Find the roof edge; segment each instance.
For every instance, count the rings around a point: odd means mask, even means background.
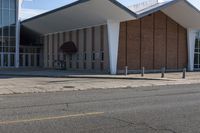
[[[58,11],[68,8],[75,6],[79,4],[84,3],[89,1],[91,0],[79,0],[77,1],[72,3],[58,8],[47,12],[36,16],[34,17],[32,17],[28,19],[22,21],[21,23],[25,23],[32,20],[45,16]],[[113,4],[115,5],[129,14],[134,17],[137,18],[137,14],[130,10],[128,8],[117,1],[115,0],[107,0],[109,1]]]
[[[137,14],[136,13],[132,11],[128,8],[119,2],[115,0],[109,0],[109,1],[117,6],[128,13],[132,16],[136,18],[137,18]]]
[[[150,10],[140,14],[137,14],[137,17],[138,19],[144,17],[148,15],[156,12],[160,10],[162,10],[162,9],[175,4],[183,0],[171,0],[173,1],[169,1],[169,2],[162,5],[156,8],[154,8]]]
[[[63,10],[63,9],[72,7],[77,5],[83,3],[90,1],[91,0],[80,0],[76,1],[72,3],[66,5],[55,9],[49,11],[36,16],[26,19],[22,21],[21,22],[21,23],[25,23],[32,20],[45,16],[58,11]]]
[[[109,1],[115,5],[129,14],[137,19],[139,19],[153,13],[168,7],[177,3],[181,1],[183,1],[190,6],[196,11],[199,13],[200,13],[200,10],[189,2],[190,1],[184,0],[175,0],[169,1],[169,2],[162,5],[156,8],[154,8],[150,10],[140,14],[138,14],[134,12],[119,2],[115,0],[107,0]],[[79,4],[84,3],[89,1],[91,0],[80,0],[76,1],[72,3],[58,8],[47,12],[36,16],[25,20],[21,21],[21,23],[25,23],[38,18],[48,15],[52,13],[54,13],[61,10],[75,6]]]
[[[186,3],[199,13],[200,13],[200,10],[188,1],[186,0],[184,0]]]

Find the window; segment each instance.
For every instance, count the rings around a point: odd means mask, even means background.
[[[200,69],[200,38],[197,37],[195,41],[195,49],[194,62],[194,68],[196,69]]]
[[[73,59],[73,57],[71,53],[69,56],[69,60],[72,61]]]
[[[104,52],[101,52],[101,61],[104,61]]]
[[[16,39],[15,34],[16,36],[15,30],[16,32],[16,2],[18,1],[14,0],[0,0],[0,51],[2,56],[1,57],[1,63],[0,61],[1,67],[14,67],[15,63],[15,47],[16,43],[15,41]]]
[[[76,55],[76,59],[78,62],[79,58],[79,54]]]
[[[8,10],[9,6],[9,0],[3,0],[3,4],[2,2],[3,8],[7,8]]]
[[[11,9],[15,9],[16,7],[16,0],[10,0],[10,7]]]
[[[86,62],[87,58],[87,53],[84,53],[84,59]]]
[[[2,8],[2,0],[0,0],[0,11]]]
[[[95,53],[92,53],[92,59],[94,62],[96,58],[95,57]]]

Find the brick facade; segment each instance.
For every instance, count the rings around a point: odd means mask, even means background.
[[[125,66],[128,66],[129,70],[140,70],[143,66],[148,70],[159,70],[163,67],[165,67],[169,70],[176,70],[184,68],[187,66],[187,33],[186,29],[174,21],[163,13],[159,11],[155,13],[142,18],[138,20],[129,21],[121,23],[120,32],[119,52],[118,57],[118,71],[124,70]]]

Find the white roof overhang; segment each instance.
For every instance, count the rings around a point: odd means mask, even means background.
[[[181,25],[186,28],[197,29],[199,30],[200,28],[200,11],[195,7],[187,1],[185,0],[179,0],[181,1],[177,2],[176,3],[161,10],[162,11],[167,15],[173,19],[175,21]]]
[[[108,20],[123,21],[136,19],[137,16],[131,11],[118,2],[114,0],[80,0],[71,4],[57,9],[43,14],[26,20],[22,22],[22,25],[31,30],[40,34],[46,34],[54,32],[65,31],[66,31],[83,28],[97,25],[106,24]]]

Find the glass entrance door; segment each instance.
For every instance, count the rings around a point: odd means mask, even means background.
[[[0,56],[0,68],[4,68],[15,67],[15,53],[2,53],[1,51]]]

